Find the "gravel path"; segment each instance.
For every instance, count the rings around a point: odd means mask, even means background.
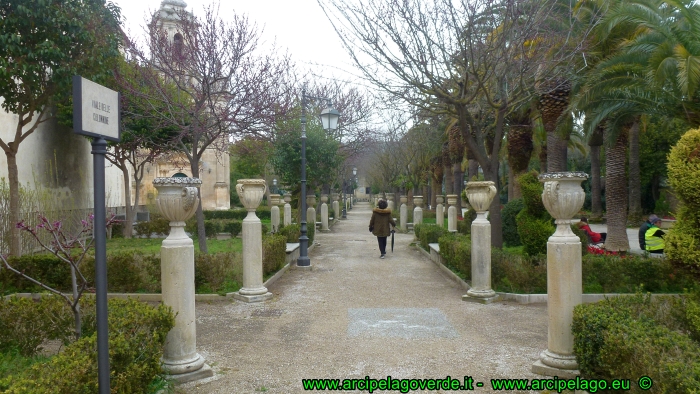
[[[498,302],[488,305],[464,302],[460,299],[464,291],[444,276],[436,266],[411,246],[414,234],[397,234],[395,250],[380,260],[376,240],[367,229],[371,213],[368,203],[360,203],[348,213],[348,219],[335,224],[330,233],[317,232],[316,245],[310,254],[313,271],[289,270],[269,288],[275,298],[264,303],[248,304],[239,302],[197,303],[197,349],[217,373],[213,381],[180,386],[177,393],[303,393],[302,379],[311,378],[397,378],[444,378],[448,375],[462,381],[466,375],[486,385],[471,392],[490,393],[489,378],[542,378],[531,373],[530,368],[547,345],[547,305],[521,305],[509,302]],[[452,391],[429,391],[447,393]]]

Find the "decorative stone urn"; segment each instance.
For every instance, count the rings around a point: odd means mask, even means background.
[[[339,201],[339,194],[337,193],[332,193],[330,194],[331,200],[332,201]]]
[[[466,194],[470,203],[477,212],[477,218],[471,223],[471,237],[472,241],[471,258],[472,263],[471,274],[472,279],[471,287],[463,298],[466,301],[473,301],[483,303],[489,303],[494,301],[498,297],[491,287],[491,227],[490,223],[487,219],[487,212],[493,199],[497,192],[494,182],[488,181],[483,182],[468,182],[466,188]]]
[[[407,196],[405,195],[401,195],[400,198],[400,203],[402,204],[406,204],[408,200]]]
[[[414,205],[417,207],[421,207],[422,209],[423,203],[424,201],[423,196],[414,196],[413,199]]]
[[[444,203],[444,199],[443,196],[439,195],[440,196],[436,196],[436,204],[442,204]]]
[[[185,221],[195,213],[198,205],[198,187],[203,183],[199,178],[155,178],[153,184],[158,192],[156,204],[161,214],[170,221],[171,230],[169,235],[161,244],[161,268],[162,300],[164,304],[171,307],[176,316],[174,327],[167,335],[162,358],[164,370],[175,380],[181,383],[205,378],[213,376],[213,372],[196,350],[196,328],[194,272],[194,249],[193,242],[184,231]]]
[[[564,378],[571,378],[578,375],[578,367],[573,351],[573,336],[570,329],[573,319],[573,308],[582,302],[582,247],[579,239],[570,229],[571,218],[581,209],[585,199],[585,194],[580,184],[589,176],[582,172],[561,172],[540,174],[539,180],[544,183],[542,198],[543,203],[548,212],[555,218],[556,230],[547,242],[548,349],[542,352],[539,359],[532,367],[533,373]]]
[[[272,206],[276,206],[280,205],[280,197],[282,197],[278,194],[270,194],[270,202]]]
[[[248,212],[242,223],[243,259],[243,287],[233,295],[235,299],[247,302],[257,302],[269,299],[273,296],[263,285],[262,248],[262,225],[260,220],[254,213],[261,202],[266,190],[265,179],[239,179],[236,187],[236,191],[241,201]]]
[[[328,195],[326,194],[322,194],[321,197],[321,202],[323,203],[327,203],[329,199]]]
[[[449,206],[448,211],[448,232],[457,232],[457,209],[455,205],[457,202],[458,196],[453,194],[449,194],[451,195],[447,195],[447,201]]]
[[[316,203],[316,196],[312,194],[310,195],[308,195],[306,199],[308,208],[309,207],[315,207]]]
[[[283,198],[283,199],[285,203],[285,204],[289,204],[291,201],[291,195],[287,194],[285,194]]]

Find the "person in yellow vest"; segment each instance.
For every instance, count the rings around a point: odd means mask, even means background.
[[[661,224],[661,219],[655,218],[651,225],[645,234],[645,247],[647,252],[651,253],[660,254],[664,253],[664,249],[665,243],[663,238],[666,233],[659,228],[660,222]]]

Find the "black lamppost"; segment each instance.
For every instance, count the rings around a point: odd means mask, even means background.
[[[351,182],[350,183],[346,180],[344,180],[343,183],[343,202],[342,219],[347,219],[347,209],[351,209],[351,207],[348,207],[347,196],[347,195]],[[357,173],[357,168],[353,166],[353,175],[354,177]]]
[[[336,130],[340,113],[332,107],[329,99],[317,97],[307,96],[305,87],[302,90],[301,126],[302,130],[301,141],[302,139],[301,162],[301,213],[301,234],[299,239],[300,247],[300,254],[296,265],[306,267],[310,266],[310,260],[308,256],[308,243],[306,213],[307,208],[306,199],[306,111],[307,99],[320,100],[325,100],[328,106],[321,112],[320,116],[322,124],[324,130],[331,131]]]

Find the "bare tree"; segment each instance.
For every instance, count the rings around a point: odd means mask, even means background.
[[[198,17],[184,11],[176,13],[179,19],[178,30],[174,37],[164,26],[158,14],[148,26],[148,49],[142,50],[133,45],[129,48],[137,59],[156,72],[145,75],[149,93],[143,99],[160,103],[153,108],[164,108],[159,114],[163,126],[169,125],[179,133],[175,146],[188,160],[193,177],[200,177],[200,160],[207,149],[215,149],[220,152],[227,152],[229,136],[255,135],[268,136],[274,119],[284,115],[290,106],[292,65],[287,55],[279,55],[275,48],[264,54],[259,48],[260,30],[244,16],[235,15],[226,22],[218,17],[218,5],[204,7],[204,16]],[[207,252],[201,198],[196,212],[200,251]],[[134,90],[133,94],[145,94]]]
[[[529,99],[533,92],[535,74],[541,65],[552,66],[566,60],[571,51],[552,53],[547,31],[552,10],[559,6],[555,0],[528,1],[510,0],[476,0],[457,2],[446,0],[427,2],[416,0],[371,0],[358,3],[335,0],[318,0],[338,11],[327,14],[365,78],[384,91],[404,99],[413,106],[456,119],[471,158],[477,160],[487,179],[495,182],[498,188],[499,153],[506,128],[505,119],[512,110]],[[491,205],[492,245],[502,246],[500,203],[497,197]],[[552,71],[551,79],[557,77]]]

